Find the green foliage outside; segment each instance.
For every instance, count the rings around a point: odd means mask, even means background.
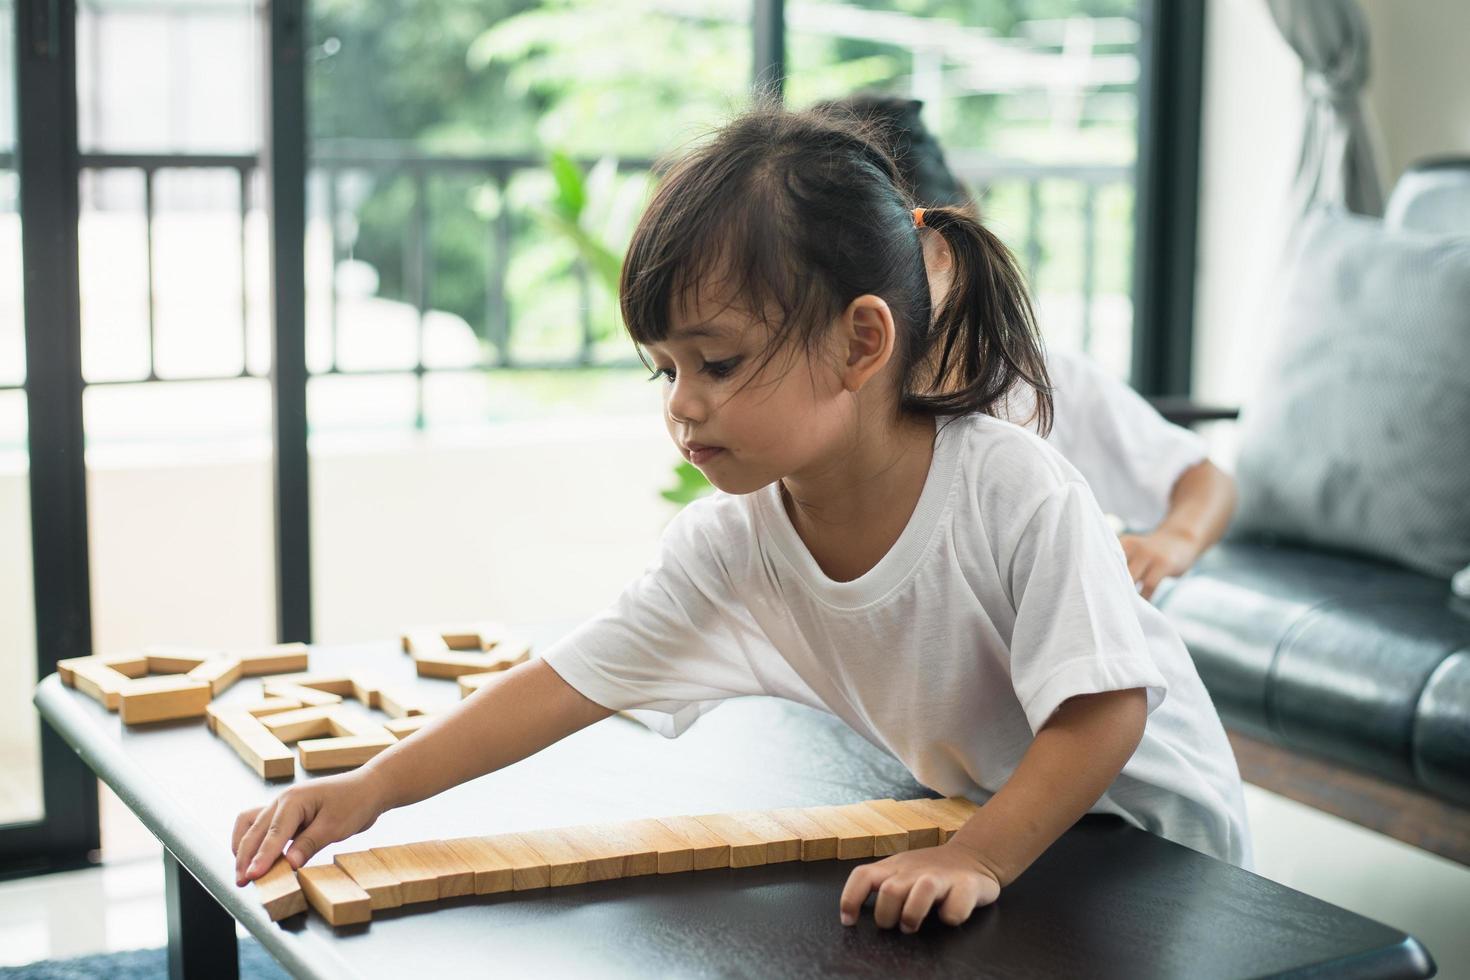
[[[388,5],[362,0],[315,0],[313,7],[309,114],[316,146],[348,154],[363,140],[406,154],[513,155],[539,162],[501,182],[488,172],[427,171],[428,304],[464,318],[489,349],[492,319],[486,284],[496,259],[494,225],[504,215],[512,233],[504,284],[511,322],[511,356],[517,360],[625,360],[633,354],[617,319],[616,266],[652,185],[649,174],[618,169],[617,160],[651,159],[685,145],[744,104],[751,56],[747,3],[712,0],[703,19],[651,11],[645,0],[404,0]],[[905,91],[912,65],[909,50],[881,42],[811,36],[792,28],[788,38],[788,100],[797,105],[862,89]],[[415,183],[409,172],[364,171],[365,190],[352,201],[351,255],[378,269],[380,296],[415,302],[413,255]],[[1134,0],[855,0],[844,5],[986,27],[1005,37],[1023,20],[1074,16],[1133,16]],[[1047,159],[1073,151],[1049,139],[1044,124],[1010,118],[1006,96],[972,95],[947,100],[940,134],[946,146]],[[1047,188],[1041,276],[1049,289],[1080,289],[1080,204],[1075,187]],[[1115,195],[1100,211],[1097,290],[1127,292],[1130,195]],[[1090,157],[1131,161],[1133,120],[1087,124]],[[986,198],[992,211],[1009,214],[1020,185],[997,185]],[[1024,232],[1024,201],[1011,225]]]

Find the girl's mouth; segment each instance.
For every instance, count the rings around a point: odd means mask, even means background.
[[[711,460],[724,451],[723,447],[702,445],[697,443],[691,443],[685,446],[685,451],[689,461],[695,465],[700,465]]]

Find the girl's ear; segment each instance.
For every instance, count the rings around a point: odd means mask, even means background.
[[[931,310],[937,313],[953,281],[954,273],[954,254],[952,248],[942,235],[933,230],[920,232],[927,278],[929,283]]]
[[[895,349],[896,331],[890,308],[882,298],[868,293],[854,298],[840,319],[839,333],[844,343],[845,363],[842,372],[843,388],[856,393],[889,362]]]

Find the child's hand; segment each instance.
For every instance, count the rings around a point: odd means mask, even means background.
[[[1148,600],[1165,577],[1176,577],[1185,573],[1199,556],[1197,541],[1183,532],[1161,528],[1148,534],[1120,536],[1132,580],[1141,585],[1140,594]]]
[[[890,928],[897,924],[905,934],[915,932],[932,908],[936,907],[939,920],[951,926],[960,925],[969,918],[974,909],[995,902],[1001,889],[998,877],[975,852],[952,840],[944,845],[899,853],[877,862],[857,867],[849,877],[840,899],[840,914],[843,925],[854,925],[867,896],[876,889],[878,894],[874,909],[874,920],[880,928]]]
[[[368,770],[355,771],[319,779],[286,790],[264,807],[245,811],[237,817],[232,838],[232,847],[237,859],[237,885],[243,885],[265,873],[284,852],[292,868],[301,868],[319,849],[369,828],[386,808]]]

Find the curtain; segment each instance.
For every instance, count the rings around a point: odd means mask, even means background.
[[[1357,0],[1265,0],[1285,40],[1303,61],[1306,102],[1301,154],[1293,192],[1300,211],[1319,203],[1339,204],[1358,214],[1382,215],[1384,199],[1373,151],[1373,138],[1362,105],[1361,92],[1369,76],[1368,26]]]

